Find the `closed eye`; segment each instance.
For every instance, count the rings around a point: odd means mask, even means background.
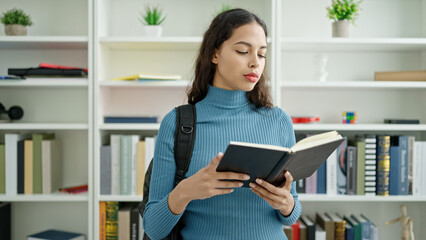
[[[266,56],[264,55],[258,54],[258,56],[262,58],[266,58]]]
[[[248,54],[248,52],[246,51],[237,51],[239,50],[235,51],[239,54],[246,55],[244,54]]]

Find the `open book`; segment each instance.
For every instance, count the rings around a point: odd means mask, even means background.
[[[255,181],[256,178],[261,178],[276,186],[280,186],[285,180],[283,171],[288,170],[292,175],[294,181],[306,178],[312,175],[327,159],[331,154],[344,140],[340,134],[334,131],[324,133],[311,136],[301,140],[292,147],[288,148],[278,146],[240,142],[230,142],[226,150],[222,159],[217,168],[218,172],[230,171],[249,174],[251,179],[244,182],[244,187],[248,187],[248,183]]]

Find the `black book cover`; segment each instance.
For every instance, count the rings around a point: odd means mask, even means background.
[[[18,141],[17,150],[17,174],[17,193],[20,194],[24,194],[24,168],[25,170],[24,155],[25,151],[24,150],[24,145],[25,139]]]
[[[4,203],[0,203],[0,239],[3,240],[10,240],[11,238],[11,204],[6,202],[2,202]]]
[[[66,76],[70,77],[85,76],[87,75],[85,71],[82,69],[63,69],[47,68],[43,68],[37,67],[39,68],[9,68],[8,70],[8,74],[11,75],[22,76],[20,77],[27,76]]]
[[[301,221],[306,225],[307,231],[307,239],[310,240],[315,240],[315,236],[316,226],[315,222],[307,216],[301,216]]]
[[[318,137],[314,138],[308,137],[310,139],[316,139],[316,141],[304,142],[306,144],[297,144],[290,149],[276,146],[235,142],[231,142],[228,146],[220,163],[216,170],[220,172],[229,171],[250,174],[250,179],[244,182],[244,187],[249,187],[249,182],[254,182],[256,178],[263,179],[276,186],[280,185],[285,182],[284,171],[288,170],[292,174],[294,182],[310,176],[326,161],[329,156],[340,144],[344,140],[337,132],[333,132],[336,136],[318,139]],[[323,136],[331,133],[324,133]]]
[[[130,234],[131,240],[138,240],[139,238],[139,234],[140,234],[138,230],[139,226],[139,213],[138,208],[139,204],[135,204],[131,209],[130,216]]]

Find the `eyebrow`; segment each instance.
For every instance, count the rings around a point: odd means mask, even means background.
[[[236,43],[233,45],[241,44],[245,45],[249,47],[252,47],[252,44],[249,43],[244,41],[240,41]],[[267,49],[267,46],[262,46],[259,48],[263,49]]]

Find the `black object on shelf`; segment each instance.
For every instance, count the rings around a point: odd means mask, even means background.
[[[8,70],[8,74],[11,75],[22,76],[20,77],[27,76],[67,76],[72,77],[85,76],[88,74],[82,69],[65,69],[43,68],[39,67],[37,68],[9,68]]]
[[[387,124],[420,124],[420,121],[417,119],[384,119],[384,123]]]

